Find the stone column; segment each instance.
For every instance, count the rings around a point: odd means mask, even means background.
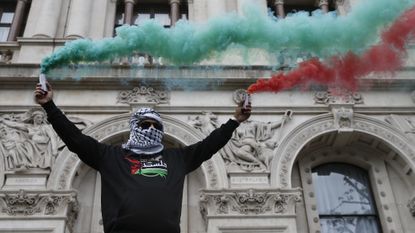
[[[88,33],[89,26],[91,21],[90,17],[92,9],[92,1],[78,0],[72,0],[71,2],[70,9],[68,13],[68,18],[66,31],[64,36],[67,37],[84,38],[89,36]]]
[[[135,2],[134,0],[125,0],[125,7],[124,20],[124,24],[132,25],[133,23],[132,18],[133,20],[133,13]]]
[[[324,13],[327,13],[329,10],[329,1],[327,0],[320,0],[319,2],[319,6]]]
[[[285,0],[275,0],[275,3],[274,1],[276,16],[279,18],[285,18],[284,1]]]
[[[18,0],[16,8],[15,13],[11,27],[10,32],[8,36],[8,41],[15,41],[17,36],[21,29],[23,19],[25,11],[26,6],[27,4],[27,0]]]
[[[193,21],[195,21],[194,10],[194,5],[193,0],[187,0],[188,14],[188,20]]]
[[[174,26],[176,22],[180,19],[180,0],[170,0],[169,3],[170,3],[171,13],[171,26]]]
[[[58,0],[41,0],[41,10],[39,14],[33,35],[33,37],[47,37],[52,38],[56,37],[57,30],[59,21],[61,14],[62,1]]]
[[[212,18],[216,16],[222,15],[226,13],[226,1],[222,0],[208,0],[207,2],[207,6],[208,18]]]

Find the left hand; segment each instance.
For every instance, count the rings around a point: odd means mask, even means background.
[[[245,121],[250,117],[252,108],[251,106],[251,102],[250,101],[246,107],[247,108],[243,108],[243,101],[240,102],[242,103],[239,103],[235,110],[234,116],[239,123],[241,123]]]

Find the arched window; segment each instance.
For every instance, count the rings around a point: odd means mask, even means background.
[[[377,233],[381,232],[375,203],[372,193],[367,171],[352,165],[340,163],[330,163],[315,167],[312,171],[312,176],[316,197],[321,229],[321,233]]]

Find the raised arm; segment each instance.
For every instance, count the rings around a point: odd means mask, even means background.
[[[236,108],[234,113],[234,117],[223,124],[218,128],[213,131],[203,140],[199,142],[184,148],[185,155],[184,158],[186,166],[186,173],[190,172],[196,169],[205,161],[209,159],[218,151],[227,144],[227,143],[231,138],[235,129],[239,126],[240,123],[246,120],[250,117],[251,113],[251,102],[245,107],[247,108],[242,108],[243,103],[240,103]]]
[[[52,125],[55,131],[67,146],[69,150],[77,154],[82,161],[93,168],[99,170],[100,165],[102,158],[103,153],[107,146],[104,144],[100,143],[92,137],[85,135],[71,122],[53,102],[53,91],[51,86],[48,82],[48,91],[46,92],[41,89],[40,84],[37,84],[34,94],[35,94],[35,101],[42,106],[45,110],[48,116],[48,120]]]

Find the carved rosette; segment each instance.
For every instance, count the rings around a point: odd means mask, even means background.
[[[415,196],[411,198],[408,202],[407,207],[408,207],[410,212],[412,215],[413,216],[415,217]]]
[[[269,216],[284,215],[290,215],[295,214],[295,203],[302,200],[301,193],[299,189],[284,190],[280,189],[275,190],[251,189],[248,190],[244,189],[237,190],[236,189],[223,191],[215,190],[202,190],[200,196],[200,210],[204,218],[223,216],[240,216],[263,215]]]
[[[361,94],[357,92],[350,92],[352,91],[337,88],[336,89],[332,89],[327,91],[321,91],[317,92],[314,94],[314,98],[315,104],[327,104],[325,105],[334,104],[363,104],[363,98]]]
[[[119,103],[136,104],[140,103],[161,104],[168,103],[170,96],[168,92],[155,90],[151,87],[142,86],[140,87],[136,87],[132,90],[128,91],[121,91],[118,95],[117,100]]]
[[[71,206],[71,210],[77,209],[78,203],[75,191],[55,192],[48,193],[44,192],[34,191],[18,190],[20,191],[9,191],[0,193],[0,203],[2,207],[1,215],[14,216],[31,216],[36,215],[36,216],[59,215],[66,215],[66,210]]]

